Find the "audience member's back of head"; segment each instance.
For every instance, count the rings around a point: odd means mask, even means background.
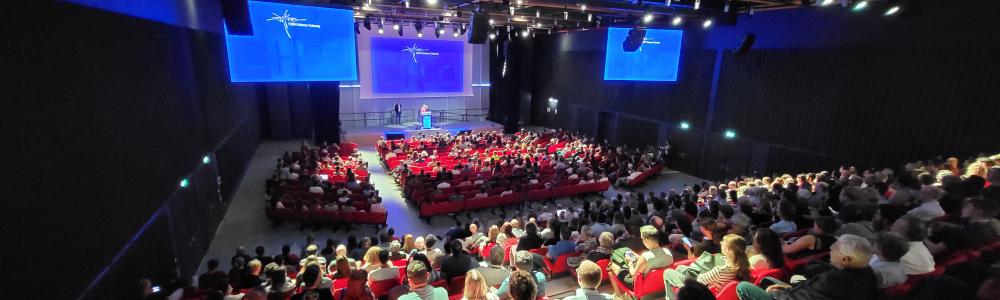
[[[977,289],[969,284],[951,276],[945,275],[929,278],[922,281],[908,293],[912,300],[938,300],[942,299],[955,300],[970,300],[975,299]]]
[[[716,299],[715,295],[708,287],[694,279],[689,278],[685,280],[684,286],[678,290],[677,295],[677,300],[712,300]]]
[[[896,262],[909,251],[909,244],[905,237],[896,233],[890,232],[878,232],[874,238],[873,243],[876,251],[879,256],[879,261]]]
[[[532,275],[525,271],[518,270],[511,273],[511,274],[508,280],[509,287],[508,292],[509,299],[518,300],[536,300],[537,289],[535,280]]]
[[[411,283],[422,284],[427,282],[429,277],[429,267],[423,262],[414,260],[409,263],[406,269],[408,279]]]

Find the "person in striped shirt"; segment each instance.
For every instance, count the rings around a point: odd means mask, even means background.
[[[744,238],[734,234],[729,234],[723,237],[721,244],[721,252],[724,257],[724,263],[716,266],[708,271],[699,274],[695,269],[684,266],[680,266],[676,269],[669,269],[664,272],[665,286],[680,288],[684,286],[684,281],[689,278],[695,279],[699,282],[717,291],[722,289],[725,285],[734,280],[749,280],[750,276],[748,259],[746,255],[746,251],[747,243]]]

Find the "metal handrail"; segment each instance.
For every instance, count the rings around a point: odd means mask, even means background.
[[[395,123],[395,110],[388,110],[386,111],[360,112],[348,113],[340,113],[340,119],[343,127],[355,127],[382,126]],[[488,115],[488,108],[461,108],[463,109],[432,110],[432,117],[434,122],[447,121],[457,121],[484,120]],[[403,109],[401,112],[401,122],[412,122],[419,121],[418,109]]]

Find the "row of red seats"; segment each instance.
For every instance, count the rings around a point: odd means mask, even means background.
[[[893,300],[898,299],[906,299],[910,291],[921,282],[924,280],[942,275],[948,267],[968,262],[977,261],[986,254],[993,258],[1000,256],[1000,240],[991,243],[978,249],[967,249],[958,251],[936,264],[935,270],[929,273],[909,276],[907,281],[902,284],[882,289],[881,292],[883,299]]]
[[[264,211],[270,220],[295,221],[307,224],[323,225],[336,224],[362,224],[385,225],[387,220],[387,212],[362,212],[364,211],[352,212],[326,211],[321,209],[305,210],[289,208],[275,208],[269,207]]]
[[[526,196],[518,194],[511,194],[491,196],[483,198],[474,198],[461,201],[424,202],[420,204],[420,217],[427,217],[464,211],[488,208],[519,203],[525,199],[524,197],[529,201],[540,201],[558,197],[576,195],[606,191],[610,186],[609,181],[600,181],[598,182],[581,185],[567,185],[549,189],[532,190],[528,192]]]
[[[628,186],[635,186],[643,182],[649,178],[658,174],[662,171],[664,165],[660,164],[656,164],[644,172],[632,179],[628,181]]]

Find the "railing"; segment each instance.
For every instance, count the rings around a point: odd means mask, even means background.
[[[379,126],[383,126],[392,124],[396,124],[396,116],[393,110],[385,111],[348,113],[340,113],[340,118],[343,128],[349,128]],[[432,110],[432,122],[436,123],[446,121],[462,121],[485,120],[488,114],[488,108],[473,108],[467,109]],[[420,122],[419,109],[401,109],[400,122],[404,123],[411,122]]]

